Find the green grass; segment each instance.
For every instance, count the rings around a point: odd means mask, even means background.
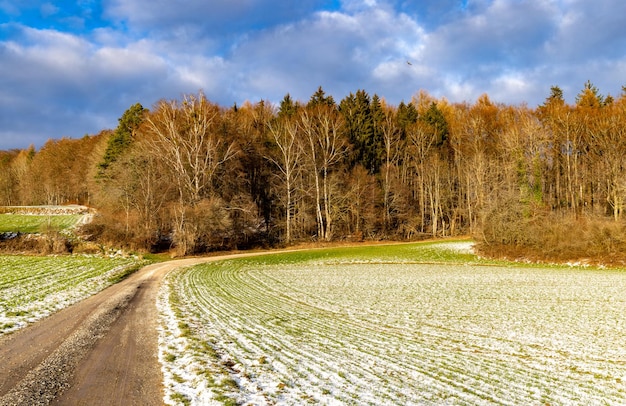
[[[196,353],[188,371],[214,371],[213,376],[229,376],[239,384],[239,389],[208,385],[219,400],[265,397],[270,401],[294,404],[308,396],[319,404],[435,404],[444,402],[458,404],[603,404],[623,404],[624,353],[619,344],[623,339],[626,275],[622,270],[519,264],[484,260],[469,253],[466,246],[449,241],[298,251],[208,263],[172,273],[168,281],[179,328],[183,322],[184,338],[190,342],[211,343],[209,350]],[[225,368],[223,359],[233,360],[235,367]]]
[[[49,231],[61,231],[75,226],[81,219],[84,215],[31,215],[9,214],[0,214],[0,233],[12,232],[29,233],[41,233]]]
[[[189,405],[191,404],[191,400],[186,396],[183,394],[179,393],[175,393],[171,395],[170,399],[176,403],[176,404]]]
[[[147,262],[134,258],[114,258],[83,256],[69,256],[47,257],[11,255],[1,255],[0,260],[0,326],[0,335],[39,318],[44,317],[60,309],[87,297],[123,279]]]
[[[345,247],[317,249],[289,252],[281,254],[275,254],[241,259],[237,259],[238,263],[264,265],[275,265],[296,264],[306,262],[321,262],[358,263],[364,261],[371,263],[379,262],[384,263],[402,262],[439,263],[481,263],[486,262],[473,254],[460,252],[450,248],[446,248],[446,244],[455,243],[453,241],[444,242],[430,242],[383,245],[370,245],[355,247]],[[465,239],[457,242],[466,242],[471,240]]]

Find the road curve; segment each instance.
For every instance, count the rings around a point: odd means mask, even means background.
[[[139,270],[127,279],[22,330],[0,339],[0,405],[46,405],[50,404],[69,405],[163,405],[162,373],[157,356],[158,343],[156,298],[162,278],[172,269],[219,259],[225,257],[186,258],[185,259],[150,265]]]

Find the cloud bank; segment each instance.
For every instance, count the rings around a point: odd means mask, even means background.
[[[202,89],[209,98],[225,106],[263,99],[278,103],[286,93],[305,102],[320,85],[338,101],[358,88],[385,98],[390,104],[408,100],[421,89],[454,102],[472,102],[484,92],[497,102],[535,106],[543,102],[553,85],[559,85],[570,103],[589,79],[605,94],[619,95],[624,84],[626,29],[622,21],[626,11],[626,2],[619,0],[586,1],[582,0],[436,0],[415,2],[366,0],[278,2],[263,0],[176,1],[156,0],[149,4],[138,0],[82,0],[63,10],[49,2],[31,0],[22,5],[0,0],[0,36],[0,149],[40,146],[49,138],[78,137],[117,126],[117,118],[136,101],[149,108],[161,98],[170,99]]]

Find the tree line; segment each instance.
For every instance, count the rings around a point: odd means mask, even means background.
[[[472,234],[488,245],[539,245],[536,228],[558,223],[557,218],[579,223],[583,218],[620,225],[625,207],[626,87],[618,98],[603,95],[588,81],[572,105],[565,103],[561,89],[554,86],[543,104],[535,108],[494,103],[485,93],[473,103],[452,103],[420,91],[410,102],[393,105],[361,89],[337,102],[320,87],[307,102],[294,101],[288,93],[277,106],[265,101],[225,107],[209,101],[203,93],[185,95],[179,100],[161,100],[149,110],[136,103],[123,114],[116,129],[77,139],[50,140],[40,149],[0,151],[0,205],[16,205],[80,203],[98,208],[99,215],[89,228],[92,237],[146,251],[173,246],[181,255],[215,249],[305,241],[409,239]]]

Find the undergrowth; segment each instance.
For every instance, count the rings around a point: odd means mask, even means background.
[[[566,262],[608,266],[622,267],[626,265],[626,224],[622,221],[617,221],[603,217],[598,217],[567,215],[558,215],[550,213],[538,212],[531,215],[527,214],[514,216],[509,215],[505,219],[495,216],[485,219],[482,228],[476,237],[475,249],[480,255],[496,258],[515,260],[562,263]]]

